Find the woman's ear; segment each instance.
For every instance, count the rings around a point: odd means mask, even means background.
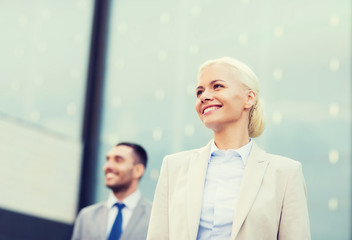
[[[250,109],[254,104],[255,106],[256,100],[256,95],[254,91],[250,89],[248,89],[247,92],[247,100],[245,106],[245,108]]]

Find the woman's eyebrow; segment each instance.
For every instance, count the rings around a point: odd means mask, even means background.
[[[210,84],[213,84],[219,81],[221,82],[225,82],[226,81],[219,79],[217,79],[212,81],[211,80]]]
[[[212,80],[209,85],[213,85],[215,83],[219,81],[222,82],[226,82],[224,80],[218,79],[214,79],[216,80]],[[198,86],[196,89],[196,90],[200,89],[204,89],[204,87],[202,86]]]

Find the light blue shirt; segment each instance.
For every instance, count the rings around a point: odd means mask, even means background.
[[[211,153],[208,165],[205,181],[200,222],[197,239],[202,240],[208,239],[219,240],[230,239],[235,207],[239,192],[241,182],[248,157],[252,147],[253,141],[250,139],[249,143],[239,149],[233,150],[219,150],[213,141],[211,149]]]

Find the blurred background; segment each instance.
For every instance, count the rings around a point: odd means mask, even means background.
[[[142,193],[152,201],[163,155],[204,146],[212,137],[211,132],[202,125],[194,109],[196,84],[198,67],[207,60],[223,56],[234,57],[248,64],[259,77],[267,119],[267,127],[262,136],[255,140],[266,151],[296,159],[302,163],[307,186],[312,240],[351,239],[351,96],[352,92],[351,61],[351,0],[276,1],[240,0],[114,0],[65,0],[57,1],[35,0],[0,1],[1,28],[0,53],[0,240],[57,239],[70,239],[73,223],[77,213],[82,207],[106,199],[109,191],[104,186],[103,167],[106,152],[119,141],[131,141],[139,143],[147,149],[149,156],[148,168],[140,186]]]

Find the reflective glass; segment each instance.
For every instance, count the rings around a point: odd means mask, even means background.
[[[123,0],[114,2],[111,19],[104,98],[100,153],[100,167],[104,164],[105,152],[119,141],[135,141],[145,146],[149,154],[149,166],[141,184],[141,191],[152,200],[163,156],[167,154],[203,146],[211,139],[211,132],[202,125],[194,110],[197,69],[204,61],[223,56],[235,57],[247,63],[259,77],[267,119],[267,126],[263,135],[256,140],[260,146],[270,152],[296,159],[302,163],[308,191],[308,202],[311,221],[312,239],[349,239],[350,234],[351,196],[351,47],[351,1],[260,1],[256,0],[220,1],[209,0],[203,1],[163,1],[159,0],[143,1],[130,1]],[[108,191],[104,187],[102,171],[99,167],[99,181],[97,185],[97,199],[105,199]]]
[[[72,0],[56,1],[33,0],[0,1],[1,28],[0,61],[0,157],[0,191],[3,195],[0,199],[0,208],[69,224],[73,222],[76,216],[80,178],[82,142],[81,137],[85,95],[86,77],[89,56],[94,0]]]

